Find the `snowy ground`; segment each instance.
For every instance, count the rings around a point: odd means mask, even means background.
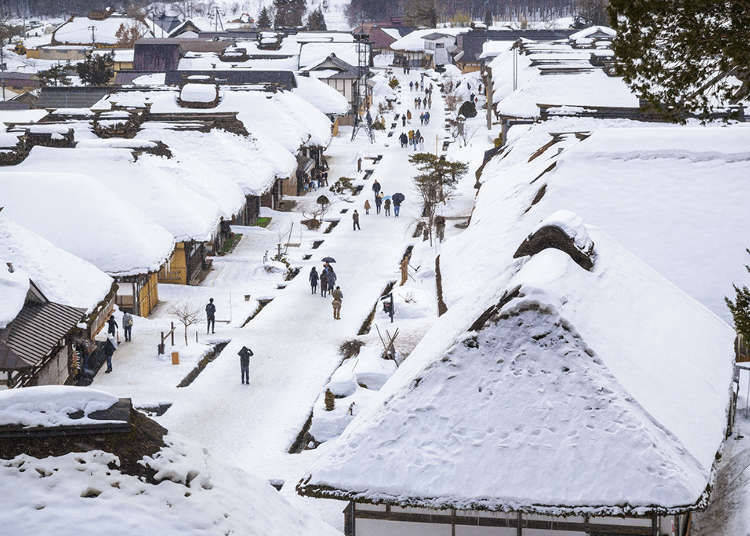
[[[195,441],[226,462],[265,479],[280,479],[288,483],[282,492],[294,502],[320,510],[327,522],[341,528],[341,505],[330,501],[311,501],[294,496],[294,484],[327,445],[298,454],[287,454],[321,397],[332,374],[342,362],[339,345],[358,337],[378,374],[381,345],[375,327],[365,336],[356,335],[387,283],[399,279],[399,263],[407,246],[414,245],[408,285],[395,288],[396,312],[394,325],[378,305],[374,322],[383,331],[401,330],[396,346],[403,360],[438,316],[433,259],[439,248],[412,236],[422,208],[411,185],[413,169],[408,162],[409,151],[398,146],[401,125],[388,137],[395,115],[411,108],[414,117],[406,128],[420,129],[431,148],[441,148],[445,136],[443,102],[435,86],[431,125],[421,126],[412,104],[417,92],[409,93],[408,79],[398,72],[404,90],[395,109],[385,114],[387,130],[376,133],[376,143],[370,144],[363,132],[351,143],[351,130],[345,127],[326,152],[330,167],[329,185],[344,175],[363,187],[359,195],[314,191],[300,198],[284,198],[297,203],[291,212],[264,211],[263,215],[273,217],[269,227],[233,228],[244,236],[232,254],[214,259],[213,269],[200,287],[159,285],[160,303],[151,319],[137,319],[133,332],[134,342],[122,344],[115,355],[113,373],[97,376],[93,386],[120,396],[132,396],[137,405],[174,404],[158,421],[169,429]],[[189,329],[189,345],[185,348],[180,325],[174,350],[181,352],[180,366],[155,355],[160,331],[168,329],[173,305],[187,302],[202,309],[210,296],[217,302],[217,334],[205,336],[205,323]],[[341,320],[333,320],[330,299],[311,294],[307,277],[312,266],[322,267],[321,257],[334,256],[338,283],[344,294]],[[399,218],[364,213],[365,198],[374,205],[371,185],[376,178],[387,196],[400,191],[407,196]],[[471,214],[473,176],[469,173],[457,190],[457,197],[443,209],[445,216],[455,216],[446,229],[447,239],[460,231],[452,225]],[[300,222],[322,192],[333,200],[325,221],[341,220],[330,233],[325,233],[328,222],[317,231],[308,231]],[[215,342],[231,341],[188,387],[176,387]],[[263,261],[274,256],[279,242],[285,245],[289,265],[302,267],[299,276],[287,282],[277,264]],[[238,351],[244,345],[253,349],[250,386],[240,384]],[[375,396],[378,381],[370,380],[367,392],[354,395],[364,405]],[[351,215],[356,208],[361,215],[361,231],[353,231]],[[245,325],[261,300],[274,299]],[[387,379],[392,362],[387,363],[381,381]],[[456,158],[479,150],[467,147]],[[357,159],[363,157],[361,174],[357,172]],[[486,140],[479,136],[477,146],[486,146]],[[365,171],[373,169],[373,175],[365,181]],[[417,80],[420,73],[413,72],[410,79]],[[174,349],[167,345],[167,356]],[[378,163],[372,159],[384,155]]]

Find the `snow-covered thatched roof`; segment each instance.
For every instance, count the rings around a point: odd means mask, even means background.
[[[91,311],[107,296],[111,289],[113,282],[112,278],[90,263],[56,246],[41,236],[15,222],[3,210],[0,214],[0,258],[4,262],[0,266],[0,274],[4,269],[4,263],[11,262],[16,269],[21,270],[27,275],[50,301]]]
[[[333,114],[338,115],[345,114],[349,109],[349,104],[346,98],[339,92],[333,88],[317,79],[312,77],[295,75],[297,86],[292,92],[313,105],[320,111],[325,114]]]
[[[14,268],[12,272],[6,264],[11,261],[4,255],[0,255],[0,294],[2,294],[2,300],[0,300],[0,329],[3,329],[14,320],[24,306],[25,301],[30,284],[28,275],[23,270]]]
[[[85,44],[100,44],[115,45],[118,41],[117,33],[121,26],[128,30],[135,28],[141,36],[153,37],[151,30],[146,24],[134,18],[120,15],[112,15],[103,19],[91,19],[87,17],[73,17],[55,30],[53,39],[55,43],[76,45]]]
[[[438,32],[445,35],[454,37],[462,33],[470,31],[470,28],[465,28],[441,28],[437,30],[432,28],[415,30],[402,37],[390,45],[391,49],[396,51],[417,52],[425,50],[425,37]]]
[[[109,275],[126,276],[158,271],[171,255],[174,245],[173,235],[150,220],[138,207],[123,200],[95,179],[79,173],[5,171],[0,186],[0,196],[8,216],[63,249],[90,262]]]
[[[358,416],[301,483],[298,489],[307,495],[434,508],[507,510],[553,514],[638,514],[685,511],[706,500],[716,455],[724,440],[730,397],[733,332],[730,327],[600,230],[586,227],[571,213],[551,214],[547,224],[558,226],[574,243],[593,248],[594,264],[588,271],[562,250],[548,247],[499,266],[497,280],[481,295],[457,303],[436,324],[384,388],[382,404]]]

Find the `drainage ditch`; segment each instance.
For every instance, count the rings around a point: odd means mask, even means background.
[[[206,367],[210,363],[215,359],[226,346],[229,342],[227,341],[215,345],[198,363],[183,379],[177,386],[179,388],[186,387],[190,385]]]

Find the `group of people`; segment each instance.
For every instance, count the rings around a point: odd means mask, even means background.
[[[415,131],[410,129],[407,134],[403,132],[399,137],[399,140],[402,148],[406,148],[410,146],[415,150],[419,149],[424,151],[424,138],[421,133],[419,129]]]
[[[420,114],[420,121],[422,125],[428,125],[431,117],[429,111],[425,111],[424,113]]]
[[[336,285],[337,276],[330,263],[326,262],[323,267],[320,273],[317,272],[316,267],[313,266],[309,274],[309,281],[311,286],[311,290],[313,295],[317,293],[318,282],[320,285],[321,296],[325,298],[328,294],[332,297],[333,319],[340,319],[340,313],[343,300],[343,293],[338,285]]]
[[[380,214],[382,208],[386,216],[390,216],[391,212],[391,207],[393,207],[394,216],[399,217],[401,201],[397,197],[394,201],[390,197],[386,197],[382,191],[381,183],[376,179],[372,186],[375,198],[376,214]],[[370,206],[369,201],[365,200],[365,210],[368,215]]]
[[[106,357],[107,367],[104,373],[111,373],[113,369],[112,366],[112,356],[119,343],[118,328],[120,327],[112,313],[107,321],[107,340],[104,347],[104,352]],[[125,342],[132,341],[133,316],[125,310],[122,315],[122,325],[124,334]]]
[[[316,170],[312,177],[305,177],[304,181],[303,186],[305,192],[317,190],[319,188],[324,186],[328,186],[328,172],[324,171]]]

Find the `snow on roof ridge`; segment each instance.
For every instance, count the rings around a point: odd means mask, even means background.
[[[23,308],[30,284],[29,276],[22,270],[14,267],[10,272],[9,259],[3,257],[0,257],[0,295],[3,297],[0,301],[0,330],[5,328],[13,321]]]

